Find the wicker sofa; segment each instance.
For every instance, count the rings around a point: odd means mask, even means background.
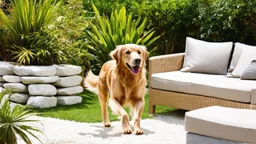
[[[205,95],[201,95],[183,92],[182,91],[176,92],[178,91],[173,91],[160,88],[156,88],[152,87],[152,75],[154,74],[167,72],[178,71],[182,68],[183,64],[184,57],[185,53],[180,53],[176,54],[172,54],[152,57],[149,60],[149,113],[151,114],[155,114],[155,110],[157,105],[174,107],[177,108],[187,110],[192,110],[204,107],[216,105],[228,107],[239,108],[252,109],[256,109],[256,104],[252,104],[249,102],[242,102],[236,101],[220,98],[213,97]]]

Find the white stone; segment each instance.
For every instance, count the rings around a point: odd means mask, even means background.
[[[28,90],[27,86],[21,83],[6,83],[2,85],[4,86],[2,87],[6,88],[10,88],[12,91],[13,92],[28,92]]]
[[[3,90],[3,87],[0,87],[0,94]]]
[[[60,78],[57,76],[50,76],[48,77],[21,77],[21,81],[25,84],[47,84],[55,82]]]
[[[15,109],[13,108],[17,106],[23,107],[23,105],[17,103],[11,102],[10,101],[10,106],[11,110]]]
[[[69,65],[53,65],[56,69],[57,70],[56,75],[57,76],[68,76],[77,75],[81,73],[82,71],[82,70],[81,66]]]
[[[2,77],[5,82],[13,83],[17,83],[21,82],[21,77],[20,76],[10,75],[5,75]]]
[[[54,76],[56,73],[56,68],[55,68],[52,66],[14,66],[13,70],[16,75],[25,76],[30,76],[28,75],[35,76],[41,76],[39,77],[48,76]]]
[[[4,82],[3,78],[0,76],[0,82]]]
[[[56,87],[50,84],[32,84],[28,86],[28,88],[29,94],[34,96],[36,95],[47,96],[51,96],[56,95],[57,91],[57,89],[55,88]]]
[[[32,96],[28,99],[27,104],[28,107],[39,108],[47,108],[56,107],[57,105],[57,98],[52,96],[52,97],[36,96]]]
[[[10,62],[6,62],[0,61],[0,75],[10,75],[15,74],[13,72],[13,68],[15,63]]]
[[[82,97],[80,96],[59,96],[57,97],[58,101],[58,105],[71,105],[78,104],[82,102]]]
[[[82,86],[73,86],[75,87],[61,88],[57,89],[57,95],[73,95],[78,94],[82,92],[83,92],[83,90]]]
[[[59,80],[52,84],[56,85],[54,86],[65,87],[70,87],[80,85],[81,81],[82,81],[82,77],[77,75],[76,76],[62,77],[59,78]]]
[[[30,96],[28,94],[20,93],[15,93],[11,95],[10,100],[14,102],[20,103],[21,104],[26,103],[28,99]]]

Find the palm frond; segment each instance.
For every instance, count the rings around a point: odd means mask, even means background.
[[[16,144],[17,143],[17,139],[16,135],[19,135],[24,142],[28,143],[32,143],[31,137],[35,138],[37,140],[41,143],[43,143],[37,135],[43,133],[41,129],[38,125],[39,121],[37,120],[30,119],[30,117],[35,115],[35,113],[31,113],[23,107],[22,107],[18,105],[11,109],[9,99],[10,95],[11,97],[11,92],[7,90],[8,91],[4,90],[4,91],[0,93],[0,99],[1,103],[3,103],[0,108],[1,109],[0,114],[0,143]]]

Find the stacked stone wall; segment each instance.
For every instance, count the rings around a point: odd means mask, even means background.
[[[0,90],[7,88],[11,89],[13,93],[10,98],[10,101],[20,104],[25,104],[30,107],[41,108],[46,108],[55,107],[58,105],[70,105],[77,104],[82,102],[82,97],[78,95],[84,91],[81,85],[82,79],[81,75],[82,69],[80,66],[70,65],[63,65],[41,66],[19,66],[9,62],[0,62]]]

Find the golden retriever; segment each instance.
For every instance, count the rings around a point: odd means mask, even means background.
[[[148,53],[146,47],[134,44],[124,44],[126,45],[121,45],[111,52],[110,55],[113,60],[107,61],[102,67],[98,77],[90,72],[85,79],[84,83],[87,88],[94,91],[98,94],[98,98],[100,102],[104,124],[105,127],[109,127],[111,126],[108,113],[108,105],[107,100],[110,93],[109,104],[114,114],[121,116],[122,122],[123,134],[131,134],[132,130],[129,121],[129,116],[125,110],[124,110],[123,106],[129,106],[130,110],[134,123],[134,130],[136,135],[141,135],[145,133],[140,127],[140,123],[141,117],[144,107],[144,100],[146,81],[145,71],[146,60]]]

